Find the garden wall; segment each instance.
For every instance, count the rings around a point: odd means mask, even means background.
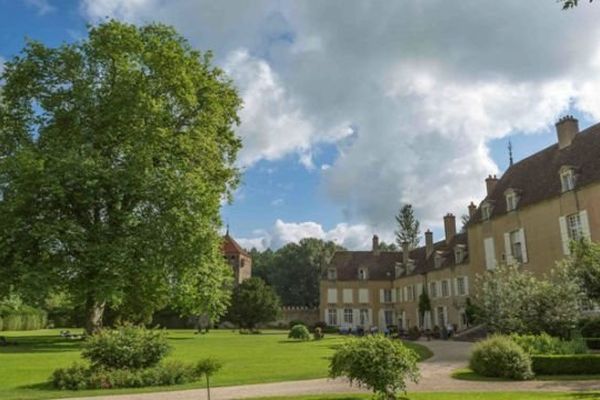
[[[287,329],[292,321],[301,321],[310,327],[320,321],[320,314],[318,308],[300,307],[295,307],[291,306],[289,307],[282,307],[280,317],[274,322],[267,324],[267,327],[274,328],[285,328]]]

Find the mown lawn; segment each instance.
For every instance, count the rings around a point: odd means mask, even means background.
[[[188,362],[194,362],[209,356],[217,358],[224,364],[222,370],[213,378],[214,386],[223,386],[318,378],[327,376],[329,358],[336,348],[345,338],[337,335],[327,335],[323,341],[295,342],[287,340],[287,332],[279,331],[266,331],[258,335],[241,335],[236,332],[221,330],[214,330],[205,335],[197,335],[191,330],[169,330],[169,339],[174,348],[169,357]],[[202,387],[202,383],[182,386],[104,391],[87,391],[73,392],[53,390],[47,381],[54,369],[69,366],[72,362],[80,360],[80,342],[59,337],[59,330],[42,330],[30,332],[1,332],[0,335],[6,336],[9,340],[18,342],[18,346],[0,347],[0,400],[35,399],[104,394],[143,392],[162,390],[177,390],[198,387]],[[417,350],[424,359],[432,355],[429,350],[419,345],[408,343],[408,345]],[[75,334],[81,330],[70,330]]]
[[[535,400],[539,399],[544,400],[596,400],[600,399],[600,392],[588,393],[564,393],[542,392],[487,392],[483,393],[473,392],[455,392],[451,393],[410,393],[402,399],[411,400]],[[289,397],[282,397],[256,398],[250,400],[369,400],[373,398],[369,395],[353,394],[342,395],[325,395],[311,396]]]
[[[462,380],[477,381],[510,381],[512,380],[507,378],[491,377],[486,377],[478,374],[469,368],[463,368],[456,370],[452,373],[452,377],[456,379]],[[600,381],[600,375],[536,375],[534,379],[543,381],[546,380],[558,381],[563,380],[563,381],[576,380],[596,380]]]

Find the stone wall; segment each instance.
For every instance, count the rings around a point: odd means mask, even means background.
[[[318,308],[301,307],[283,307],[281,310],[280,317],[277,319],[278,320],[268,324],[268,327],[277,328],[288,328],[291,321],[300,321],[304,322],[307,326],[312,327],[316,323],[320,321],[319,315],[320,316]]]

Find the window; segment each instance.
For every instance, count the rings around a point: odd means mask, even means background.
[[[443,257],[438,253],[436,252],[435,256],[434,257],[434,268],[438,269],[439,268],[441,267],[443,261]]]
[[[583,230],[581,218],[580,213],[568,215],[566,219],[567,223],[567,227],[568,235],[570,240],[580,240],[583,236]]]
[[[522,246],[520,230],[517,230],[510,232],[509,236],[510,244],[510,248],[513,259],[520,263],[524,262],[523,261],[523,250]]]
[[[489,204],[484,204],[483,206],[482,204],[481,211],[482,219],[487,220],[490,218],[491,214],[491,208]]]
[[[463,296],[466,295],[466,288],[465,281],[465,277],[458,277],[456,280],[456,285],[457,293],[459,296]]]
[[[445,307],[440,307],[437,307],[437,322],[439,327],[445,327],[447,322],[446,321],[446,311]]]
[[[333,304],[337,303],[337,289],[333,288],[329,288],[327,292],[327,298],[328,303]]]
[[[360,268],[358,272],[358,279],[361,280],[367,280],[368,278],[367,269],[365,268]]]
[[[392,290],[390,289],[384,289],[383,292],[383,301],[386,303],[391,303],[392,301]]]
[[[449,287],[448,282],[447,280],[443,280],[441,284],[441,292],[443,297],[447,297],[450,295],[449,292]]]
[[[460,264],[464,261],[465,257],[465,250],[463,245],[457,245],[454,250],[455,256],[455,262],[456,264]]]
[[[337,320],[337,310],[335,309],[328,309],[328,325],[331,326],[336,326],[338,325]]]
[[[511,211],[516,209],[517,207],[517,200],[518,202],[517,194],[513,191],[511,191],[505,194],[506,201],[507,211]]]
[[[407,301],[411,302],[414,301],[415,298],[414,285],[410,285],[412,286],[407,286]]]
[[[573,169],[570,168],[562,169],[562,170],[560,174],[561,184],[562,191],[564,192],[572,190],[575,188],[575,177]]]
[[[344,323],[349,324],[353,324],[353,310],[351,309],[344,309]]]
[[[431,282],[429,285],[429,290],[431,298],[436,298],[437,296],[437,282]]]
[[[348,289],[344,288],[342,293],[343,301],[345,304],[353,303],[353,289]]]
[[[336,280],[337,278],[337,272],[335,268],[329,268],[328,271],[327,276],[329,280]]]
[[[491,238],[485,238],[484,241],[484,247],[486,264],[486,268],[489,270],[494,269],[496,266],[495,247],[494,243],[494,239],[490,237]]]
[[[359,291],[359,303],[369,303],[369,290],[365,288],[360,288]]]
[[[404,300],[403,296],[403,292],[402,288],[397,288],[396,290],[397,292],[396,297],[398,302],[403,302]]]
[[[384,317],[385,325],[388,326],[394,325],[394,315],[393,310],[385,310],[384,313]]]
[[[364,326],[369,325],[369,310],[367,309],[361,309],[359,314],[360,318],[360,325]]]

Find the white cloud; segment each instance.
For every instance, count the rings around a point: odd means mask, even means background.
[[[371,246],[371,240],[374,233],[373,229],[363,224],[357,224],[353,225],[345,223],[338,224],[333,228],[329,230],[325,230],[321,224],[312,221],[298,222],[285,222],[278,218],[269,230],[258,230],[254,232],[254,237],[236,239],[243,247],[249,249],[253,247],[262,250],[268,248],[277,249],[289,243],[296,243],[305,238],[316,238],[328,241],[332,241],[348,249],[369,249]],[[378,232],[378,236],[391,240],[391,232]]]
[[[276,198],[278,199],[274,199],[271,203],[272,206],[280,206],[284,204],[284,200],[281,198]]]
[[[42,16],[47,14],[55,10],[55,7],[51,5],[49,1],[47,0],[25,0],[26,4],[37,9],[37,13]]]
[[[296,153],[299,162],[312,169],[315,146],[324,142],[339,144],[339,156],[328,169],[320,166],[326,193],[343,208],[349,220],[390,229],[394,213],[402,202],[413,202],[425,228],[440,225],[442,215],[449,210],[460,216],[470,200],[480,199],[484,191],[483,177],[498,170],[489,154],[488,142],[518,132],[535,134],[546,129],[569,107],[600,120],[600,7],[584,7],[564,13],[554,1],[538,0],[526,3],[521,0],[409,1],[405,2],[375,1],[280,2],[275,0],[214,2],[190,0],[83,0],[83,9],[91,19],[110,15],[139,22],[157,19],[173,24],[201,49],[212,48],[235,80],[246,103],[240,130],[245,146],[240,156],[241,165],[251,165],[261,159],[273,160]],[[295,237],[292,232],[315,232],[327,236],[318,223],[281,223],[285,230],[270,229],[273,244]]]

